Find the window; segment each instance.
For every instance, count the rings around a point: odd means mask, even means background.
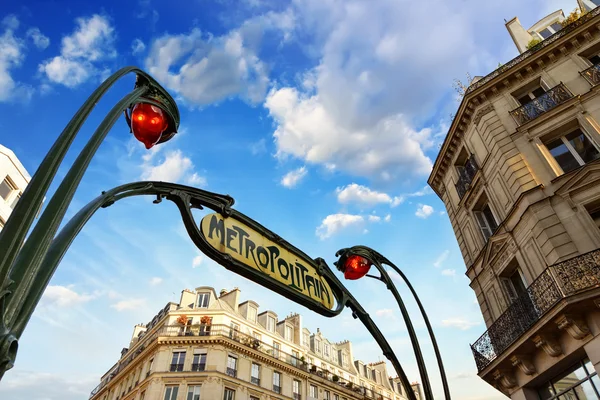
[[[273,372],[273,391],[277,393],[280,393],[281,391],[281,373],[277,372]]]
[[[321,352],[321,345],[320,341],[315,340],[315,351],[317,352]]]
[[[16,190],[16,185],[12,183],[12,181],[7,177],[5,177],[3,181],[0,184],[0,197],[2,197],[6,202],[10,196],[13,191]]]
[[[324,391],[324,400],[331,400],[330,392],[328,391]]]
[[[178,391],[179,387],[175,385],[170,385],[172,386],[166,386],[164,400],[175,400],[177,399]]]
[[[318,395],[318,391],[316,386],[311,384],[309,387],[309,396],[316,399]]]
[[[562,26],[557,22],[553,23],[542,30],[536,33],[542,38],[540,39],[545,39],[562,29]]]
[[[274,317],[268,316],[267,319],[267,330],[274,332],[275,331],[275,327],[276,321]]]
[[[255,363],[252,363],[251,372],[251,383],[256,385],[260,385],[260,365]]]
[[[257,314],[257,309],[253,307],[249,307],[248,312],[248,319],[253,322],[256,322]]]
[[[583,165],[599,158],[600,154],[596,147],[583,132],[580,128],[566,135],[562,136],[547,143],[545,145],[550,153],[565,173],[569,172]]]
[[[293,339],[293,328],[289,326],[286,326],[285,329],[285,339],[289,341],[292,341]]]
[[[231,322],[230,326],[229,337],[233,339],[238,339],[240,326],[237,324],[233,322]]]
[[[324,355],[327,357],[329,357],[330,353],[330,346],[327,344],[325,344],[324,347]]]
[[[278,358],[279,358],[280,354],[280,344],[276,342],[273,342],[273,357]]]
[[[298,362],[300,358],[300,356],[299,352],[293,350],[292,352],[292,356],[291,361],[293,366],[297,366]]]
[[[153,360],[153,358],[149,360],[147,372],[147,376],[151,373],[153,365],[154,358]]]
[[[210,293],[199,293],[198,296],[198,307],[201,308],[208,308],[210,299]]]
[[[309,336],[309,334],[305,332],[304,334],[303,332],[303,345],[309,347],[310,343]]]
[[[523,106],[530,103],[537,98],[545,94],[546,92],[544,88],[542,88],[538,81],[537,83],[526,88],[519,94],[515,96],[522,107]]]
[[[478,201],[476,205],[473,210],[474,215],[485,242],[491,237],[498,227],[498,225],[487,200],[487,198],[484,194]]]
[[[600,229],[600,202],[595,202],[597,203],[585,205],[585,207],[588,212],[590,216],[593,220],[596,226]]]
[[[235,400],[235,391],[229,388],[226,388],[225,387],[223,400]]]
[[[206,360],[207,356],[205,352],[205,350],[194,350],[194,352],[192,364],[192,371],[204,371],[206,366]]]
[[[541,400],[562,399],[568,400],[573,399],[600,399],[599,393],[600,389],[600,380],[597,375],[593,366],[589,359],[584,359],[555,378],[538,388],[538,393]]]
[[[171,365],[170,366],[170,371],[173,372],[178,372],[183,371],[183,369],[186,353],[185,351],[176,351],[178,352],[173,352]]]
[[[237,358],[229,354],[228,358],[226,371],[227,375],[228,375],[232,377],[236,377],[237,373]]]
[[[338,400],[340,399],[338,394],[335,394],[334,392],[333,396],[333,400]]]
[[[300,384],[301,384],[299,380],[295,380],[294,378],[292,388],[293,396],[294,400],[300,400],[301,398]]]
[[[187,396],[186,400],[200,400],[200,392],[201,386],[197,385],[195,386],[188,386],[188,389]]]
[[[504,289],[510,304],[511,303],[516,300],[521,294],[526,292],[526,283],[520,268],[519,269],[518,265],[513,267],[509,273],[504,276],[500,276]]]

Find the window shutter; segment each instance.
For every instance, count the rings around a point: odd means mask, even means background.
[[[483,212],[479,211],[473,211],[480,229],[484,237],[485,241],[486,241],[491,237],[493,232],[492,231]]]
[[[504,289],[509,301],[509,306],[514,301],[517,299],[518,295],[510,279],[506,278],[500,278],[502,282]]]

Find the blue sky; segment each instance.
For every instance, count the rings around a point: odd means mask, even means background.
[[[32,175],[62,128],[95,87],[112,72],[125,65],[138,65],[150,73],[173,94],[181,108],[181,131],[172,141],[148,151],[131,136],[124,121],[117,123],[90,166],[68,212],[69,217],[102,191],[126,182],[149,179],[179,182],[234,196],[237,210],[249,215],[314,257],[324,257],[331,265],[339,248],[360,244],[372,246],[397,263],[413,283],[429,313],[446,365],[454,399],[499,399],[503,396],[478,378],[469,347],[485,330],[443,203],[426,187],[426,180],[457,103],[451,81],[466,74],[484,75],[518,54],[502,22],[517,15],[526,27],[556,9],[572,10],[575,0],[482,2],[473,0],[452,1],[198,0],[161,2],[156,0],[87,2],[27,0],[3,5],[0,28],[0,143],[13,150]],[[251,299],[282,317],[299,311],[312,332],[318,327],[332,340],[351,339],[355,356],[370,363],[383,358],[366,331],[346,312],[333,320],[321,317],[229,272],[202,256],[188,239],[174,205],[140,198],[126,200],[98,212],[78,237],[56,273],[21,340],[16,367],[7,373],[0,386],[0,397],[11,399],[84,399],[129,342],[134,324],[148,321],[169,301],[178,301],[181,289],[209,285],[216,289],[240,287],[243,299]],[[347,284],[386,334],[412,380],[420,380],[408,339],[392,296],[373,280]],[[60,179],[108,109],[133,86],[133,78],[121,80],[100,102],[77,139],[58,173]],[[412,301],[408,300],[433,378],[438,377],[424,328]],[[442,390],[436,378],[433,389]]]

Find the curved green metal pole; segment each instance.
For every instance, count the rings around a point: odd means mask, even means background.
[[[128,106],[136,101],[146,93],[148,89],[144,86],[136,89],[124,97],[114,106],[101,123],[81,152],[54,194],[16,259],[11,270],[10,278],[14,281],[15,288],[9,299],[6,310],[5,320],[9,325],[14,327],[21,308],[26,304],[33,293],[43,292],[46,285],[37,281],[38,274],[42,273],[40,267],[52,240],[56,233],[79,184],[93,157],[110,130]]]
[[[12,212],[8,220],[0,233],[0,282],[6,283],[12,265],[31,225],[42,204],[45,195],[59,167],[79,130],[99,100],[112,85],[119,79],[130,72],[139,70],[134,67],[126,67],[121,69],[107,79],[97,88],[76,113],[59,136],[47,154],[30,181]]]

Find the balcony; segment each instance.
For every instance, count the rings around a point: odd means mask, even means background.
[[[461,200],[469,189],[472,182],[479,168],[475,160],[474,155],[471,155],[467,160],[463,168],[459,168],[459,179],[455,186]]]
[[[192,364],[191,369],[193,372],[204,371],[205,369],[206,364],[204,363],[195,363],[197,364]]]
[[[276,385],[274,385],[273,388],[273,392],[280,394],[281,392],[281,387]]]
[[[597,64],[579,73],[593,86],[598,85],[600,82],[600,64]]]
[[[251,383],[255,385],[260,386],[260,378],[252,376],[251,379]]]
[[[179,372],[183,371],[183,365],[182,363],[180,364],[170,364],[170,368],[169,371],[172,372]]]
[[[302,399],[300,394],[298,393],[293,393],[293,399],[296,400],[300,400]]]
[[[510,112],[510,113],[519,127],[520,126],[538,117],[548,111],[565,102],[574,96],[564,84],[560,83],[560,84],[549,90],[544,94],[534,99],[530,102]]]
[[[226,370],[226,374],[229,376],[236,378],[237,376],[237,370],[233,368],[227,367]]]
[[[593,251],[553,265],[544,270],[532,283],[507,309],[471,347],[479,373],[488,366],[522,336],[551,309],[561,300],[590,289],[600,287],[600,249]]]

